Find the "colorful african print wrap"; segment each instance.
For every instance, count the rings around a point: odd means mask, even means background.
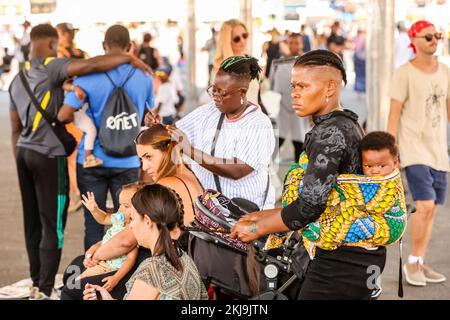
[[[361,247],[376,247],[394,243],[401,238],[406,228],[407,218],[407,213],[403,187],[399,170],[394,170],[390,175],[369,177],[360,175],[348,174],[339,175],[336,183],[328,199],[326,209],[317,220],[298,231],[302,236],[304,244],[311,256],[315,254],[315,246],[325,250],[333,250],[342,245]],[[302,180],[308,164],[307,154],[303,153],[299,159],[299,163],[292,166],[285,177],[282,199],[283,208],[296,200],[302,191]],[[292,232],[270,235],[264,249],[276,248],[282,245]]]

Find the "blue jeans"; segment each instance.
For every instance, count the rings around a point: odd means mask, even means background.
[[[165,125],[169,125],[173,124],[175,119],[174,116],[169,116],[165,117],[162,117],[162,123]]]
[[[81,194],[85,194],[88,192],[93,192],[97,203],[100,209],[106,210],[106,202],[108,190],[111,192],[114,207],[114,211],[117,211],[119,207],[118,194],[122,186],[131,183],[139,181],[140,168],[132,168],[128,169],[120,168],[107,168],[97,167],[84,169],[82,165],[77,164],[77,180],[79,189]],[[85,250],[89,249],[92,245],[102,240],[104,232],[104,226],[97,223],[90,212],[84,207],[85,225],[85,229],[84,244]]]

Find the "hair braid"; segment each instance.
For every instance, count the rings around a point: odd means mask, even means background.
[[[184,205],[181,197],[175,190],[170,188],[174,195],[177,200],[177,207],[178,221],[178,225],[181,230],[184,231],[186,228],[184,224]]]
[[[331,51],[319,49],[320,50],[314,50],[304,54],[298,57],[295,62],[294,67],[299,66],[329,66],[334,68],[340,71],[343,79],[344,83],[347,84],[347,80],[346,73],[343,63],[340,57],[332,52]]]
[[[248,55],[242,56],[232,56],[224,60],[221,64],[219,70],[229,74],[235,77],[245,79],[249,81],[255,79],[259,80],[259,76],[261,69],[256,58],[252,57]]]

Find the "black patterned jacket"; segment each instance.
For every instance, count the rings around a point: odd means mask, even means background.
[[[284,224],[292,230],[297,230],[318,219],[325,209],[327,200],[330,194],[339,174],[358,174],[362,173],[362,167],[359,149],[359,144],[364,134],[360,126],[357,121],[358,117],[356,114],[348,110],[337,111],[321,116],[314,116],[313,119],[315,126],[307,133],[304,144],[306,153],[309,160],[308,166],[303,179],[303,187],[302,192],[297,200],[284,208],[281,213]]]

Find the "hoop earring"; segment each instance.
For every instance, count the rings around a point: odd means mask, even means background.
[[[329,97],[327,96],[326,96],[326,101],[327,105],[329,101]]]

